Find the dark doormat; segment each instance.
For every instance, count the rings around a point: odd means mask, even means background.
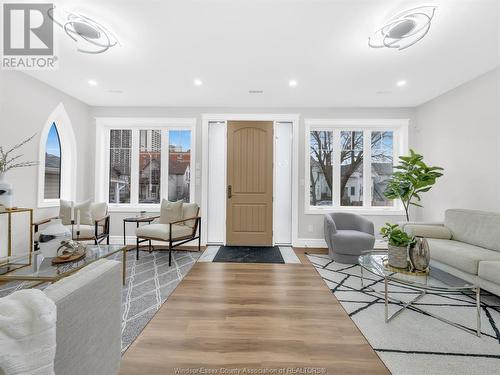
[[[221,246],[212,262],[224,262],[247,263],[278,263],[283,264],[285,263],[278,246],[270,247],[255,247],[233,246]]]

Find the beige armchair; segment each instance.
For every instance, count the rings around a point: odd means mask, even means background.
[[[198,251],[200,251],[201,239],[201,229],[199,213],[199,206],[195,203],[183,204],[182,211],[182,219],[171,222],[161,222],[140,226],[136,231],[137,240],[136,249],[136,259],[139,260],[140,243],[149,242],[149,251],[152,251],[151,241],[167,242],[169,254],[169,266],[171,266],[171,250],[176,247],[194,240],[198,240]],[[161,215],[155,217],[155,219],[160,219]]]
[[[91,220],[91,224],[80,224],[80,230],[79,241],[94,241],[95,244],[102,243],[105,239],[107,244],[109,244],[110,216],[108,212],[108,207],[106,203],[92,203],[90,206]],[[43,219],[33,223],[33,229],[35,234],[39,231],[39,227],[50,222],[51,219],[61,218],[61,214],[57,216]],[[67,224],[65,225],[72,233],[73,239],[77,238],[76,229],[76,225]],[[38,245],[35,241],[35,250],[38,249]]]

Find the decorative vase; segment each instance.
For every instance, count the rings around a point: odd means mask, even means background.
[[[409,250],[409,256],[411,265],[414,270],[424,271],[428,268],[430,261],[430,249],[428,243],[426,239],[422,237],[416,237],[416,242],[415,246],[411,247]]]
[[[388,244],[388,264],[393,267],[397,268],[401,268],[403,269],[408,267],[408,252],[407,247],[399,247]]]
[[[6,181],[6,174],[7,173],[3,172],[1,173],[0,174],[0,205],[2,205],[7,208],[12,208],[12,185]]]
[[[69,229],[62,225],[62,219],[52,219],[47,227],[39,232],[36,236],[36,238],[39,243],[40,249],[44,257],[51,258],[57,256],[57,250],[61,245],[61,241],[69,241],[72,239],[71,232]]]

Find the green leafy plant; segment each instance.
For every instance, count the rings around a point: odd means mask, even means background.
[[[382,234],[383,238],[388,240],[389,244],[390,245],[398,247],[405,247],[412,246],[416,243],[415,238],[409,235],[404,231],[396,224],[385,223],[387,224],[379,230],[381,234]]]
[[[407,222],[409,219],[409,206],[414,206],[423,207],[418,202],[422,201],[420,194],[429,191],[436,182],[437,179],[443,175],[440,171],[443,171],[443,168],[435,166],[429,166],[423,162],[423,156],[417,153],[413,150],[410,150],[410,156],[400,156],[400,165],[394,167],[396,170],[389,181],[384,194],[388,199],[400,199],[405,210]]]
[[[30,137],[6,151],[0,145],[0,173],[4,173],[12,169],[17,168],[33,166],[39,165],[37,161],[22,162],[18,160],[24,155],[11,156],[12,153],[20,148],[29,142],[34,138],[36,134],[35,134]]]

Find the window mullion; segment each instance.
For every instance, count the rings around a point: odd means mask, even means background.
[[[133,205],[137,205],[139,200],[139,142],[139,129],[132,129],[132,136],[131,167],[131,174],[130,179],[131,183],[130,192],[131,192],[130,203]]]
[[[334,156],[332,164],[333,170],[332,177],[333,175],[333,180],[332,184],[334,188],[332,189],[334,190],[332,195],[334,203],[333,202],[333,207],[337,209],[341,206],[340,202],[341,198],[341,164],[340,166],[341,152],[340,129],[334,127],[333,132],[333,140],[334,144],[333,153]]]
[[[162,129],[161,152],[161,185],[160,198],[168,200],[168,188],[169,166],[169,129],[167,128]]]
[[[372,153],[371,146],[371,130],[364,130],[363,135],[363,151],[364,155],[363,160],[363,184],[364,188],[363,199],[363,208],[371,208],[372,197],[371,180],[371,157]]]

